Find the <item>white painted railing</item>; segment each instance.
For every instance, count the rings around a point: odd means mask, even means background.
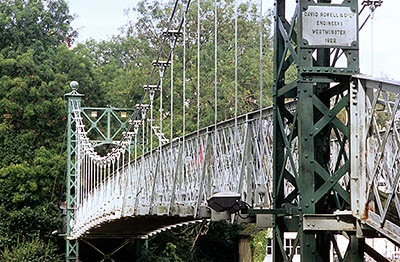
[[[393,241],[400,243],[400,203],[399,199],[400,163],[400,138],[399,134],[400,122],[400,82],[372,78],[362,75],[357,75],[351,89],[351,182],[352,209],[353,215]]]

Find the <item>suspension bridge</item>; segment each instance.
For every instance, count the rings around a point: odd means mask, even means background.
[[[286,0],[275,0],[274,69],[273,107],[263,107],[262,58],[260,62],[260,109],[238,116],[237,82],[237,14],[235,20],[235,113],[233,118],[218,122],[216,110],[214,124],[200,128],[200,113],[197,119],[197,131],[187,134],[185,128],[185,107],[186,15],[191,5],[190,0],[176,1],[174,5],[147,83],[144,87],[144,96],[134,108],[86,108],[81,105],[82,94],[77,91],[78,83],[71,82],[72,91],[65,96],[68,101],[68,151],[66,256],[68,261],[79,261],[79,243],[86,242],[104,256],[103,261],[112,257],[127,241],[107,256],[89,241],[93,239],[123,239],[142,238],[175,226],[202,221],[224,211],[230,221],[235,223],[244,222],[243,214],[256,221],[263,221],[273,228],[273,261],[293,261],[294,250],[284,249],[283,236],[285,232],[297,232],[294,246],[299,246],[301,261],[330,261],[330,246],[336,254],[338,261],[364,261],[365,254],[377,261],[390,261],[364,242],[366,238],[383,237],[400,246],[399,158],[400,82],[369,77],[359,73],[359,43],[358,32],[366,23],[359,23],[359,15],[366,7],[377,8],[383,1],[363,1],[361,11],[357,0],[347,0],[342,2],[298,0],[292,16],[287,18]],[[170,138],[165,135],[163,112],[163,83],[167,69],[174,71],[174,50],[177,44],[183,44],[183,137],[172,137],[174,129],[173,72],[171,78]],[[219,193],[235,199],[234,204],[223,210],[211,211],[208,201]],[[199,110],[201,57],[197,54],[197,110]],[[336,235],[344,235],[349,241],[345,252],[339,251]],[[292,64],[296,68],[297,78],[292,81],[285,76]],[[217,25],[215,21],[215,76],[217,75]],[[215,110],[217,106],[217,77],[215,77]],[[99,152],[98,147],[108,145],[108,152]],[[159,120],[154,117],[155,110],[161,111]],[[200,28],[196,42],[200,51]],[[157,96],[161,101],[156,109],[154,102]],[[200,0],[196,9],[200,18]],[[260,36],[260,59],[263,44]],[[262,0],[260,10],[262,19]]]

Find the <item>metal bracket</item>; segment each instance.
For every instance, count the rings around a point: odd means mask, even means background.
[[[338,232],[345,231],[356,231],[356,220],[351,214],[303,214],[303,231],[334,231]]]

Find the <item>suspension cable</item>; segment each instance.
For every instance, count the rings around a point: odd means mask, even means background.
[[[150,90],[149,92],[150,96],[150,130],[148,134],[150,139],[150,158],[152,162],[153,160],[153,108],[154,94],[154,90]],[[151,174],[153,173],[153,169],[151,166],[150,172]]]
[[[185,156],[185,142],[186,122],[186,13],[184,10],[183,15],[183,152],[183,156]],[[188,1],[187,0],[183,0],[183,4],[184,4]],[[182,165],[183,169],[184,165]]]
[[[161,162],[162,156],[162,137],[163,139],[162,130],[162,118],[163,104],[162,106],[163,98],[162,100],[163,94],[163,79],[166,67],[166,65],[159,65],[160,84],[160,118],[159,137],[159,168],[160,168],[159,172],[159,176],[161,177],[162,171],[162,160]]]
[[[238,69],[237,71],[238,63],[238,56],[237,52],[238,44],[237,37],[238,39],[238,23],[237,25],[238,19],[237,0],[234,0],[234,4],[235,22],[235,71],[235,75],[234,77],[235,81],[235,85],[234,112],[234,117],[235,121],[234,126],[235,124],[234,137],[234,152],[233,157],[235,162],[236,160],[238,133],[238,118],[237,120],[238,112]]]
[[[174,76],[174,52],[174,48],[173,50],[175,39],[177,39],[173,36],[172,35],[170,40],[171,50],[171,85],[170,91],[171,93],[171,104],[170,111],[171,115],[170,138],[171,163],[171,175],[173,172],[173,165],[174,161],[172,156],[173,154],[173,145],[172,141],[173,137],[173,115],[174,109],[173,111],[174,105],[174,82],[173,84]]]
[[[259,101],[260,111],[260,135],[261,133],[262,116],[263,100],[263,21],[262,4],[263,0],[260,0],[259,7],[259,14],[260,38],[259,42],[260,48],[259,52],[260,50],[259,73],[259,95],[260,103]]]
[[[197,137],[199,137],[200,123],[200,0],[197,0]],[[200,146],[199,139],[197,139],[197,161],[196,161],[197,169],[199,172],[200,158]]]
[[[238,58],[237,49],[238,45],[237,40],[237,33],[238,35],[237,28],[238,13],[237,8],[237,0],[234,1],[235,22],[235,59],[234,57],[235,63],[235,74],[234,78],[235,82],[235,99],[234,104],[235,102],[234,108],[235,128],[235,138],[236,138],[237,128],[237,119],[238,103],[237,99],[238,93],[238,88],[237,84],[238,76],[237,68],[238,64]],[[236,142],[236,140],[235,139],[235,144]]]
[[[217,21],[218,17],[217,8],[217,0],[214,0],[214,122],[215,128],[214,126],[215,138],[214,145],[218,144],[217,143],[217,127],[218,101],[217,76],[218,70],[217,59],[218,51],[217,53],[218,45],[218,38]],[[216,160],[214,159],[213,164],[214,162],[214,174],[216,174],[217,170]]]

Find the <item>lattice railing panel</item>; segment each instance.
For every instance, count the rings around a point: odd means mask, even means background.
[[[358,174],[359,179],[353,180],[358,189],[358,195],[352,192],[352,197],[361,204],[353,209],[353,213],[367,224],[394,241],[400,243],[400,197],[399,193],[400,172],[399,168],[400,162],[399,150],[400,146],[399,124],[400,120],[400,82],[376,79],[358,75],[358,84],[352,88],[353,107],[352,116],[354,120],[352,131],[352,143],[357,144],[352,153],[353,168],[352,173]]]

